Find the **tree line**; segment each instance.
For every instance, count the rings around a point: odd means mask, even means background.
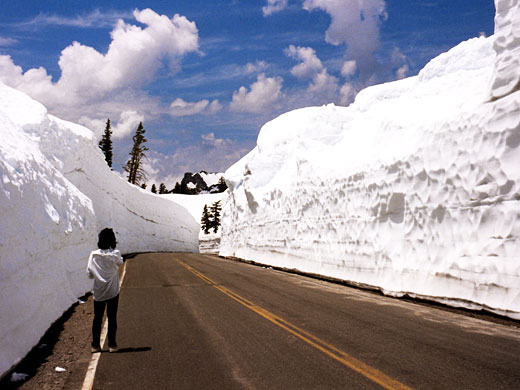
[[[147,178],[146,173],[143,167],[143,163],[146,156],[145,152],[149,150],[146,144],[147,140],[145,136],[146,131],[141,120],[133,137],[133,145],[129,154],[130,158],[123,168],[127,175],[127,179],[129,183],[139,186],[144,189],[148,188],[146,182]],[[98,144],[104,155],[108,165],[112,170],[113,156],[112,132],[110,119],[108,117],[104,132],[101,139]],[[159,188],[157,188],[156,184],[152,184],[151,188],[151,192],[157,194],[177,193],[184,194],[193,194],[193,192],[183,180],[180,184],[177,182],[174,188],[169,191],[164,183],[160,183]],[[217,184],[219,192],[223,192],[228,188],[223,177],[222,177]]]

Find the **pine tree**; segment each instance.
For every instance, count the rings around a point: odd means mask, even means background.
[[[223,176],[219,180],[219,182],[217,184],[219,192],[225,192],[228,187]]]
[[[152,184],[151,191],[151,192],[155,194],[157,193],[157,189],[155,184]]]
[[[204,207],[201,220],[201,227],[205,234],[209,234],[210,229],[212,224],[212,219],[210,213],[209,213],[207,205],[204,205]]]
[[[109,167],[112,168],[113,150],[111,137],[112,133],[110,119],[108,118],[106,123],[106,127],[102,137],[98,144],[103,153],[104,153],[105,159]]]
[[[168,192],[166,187],[164,183],[161,183],[159,187],[159,194],[167,194]]]
[[[181,192],[181,186],[178,181],[177,183],[176,181],[176,183],[173,190],[172,189],[172,193],[176,193],[180,194]]]
[[[217,201],[212,204],[211,209],[211,226],[213,229],[214,233],[217,233],[218,229],[220,225],[220,218],[221,204],[220,206],[221,201]]]
[[[134,143],[131,152],[129,153],[131,157],[126,164],[124,168],[128,175],[128,181],[133,184],[139,185],[142,181],[146,180],[146,174],[142,165],[143,163],[143,159],[146,157],[144,152],[149,149],[143,144],[148,140],[144,137],[145,130],[141,121],[133,138]]]
[[[147,187],[147,185],[148,184],[145,183],[141,184],[141,188],[144,189],[148,188]]]

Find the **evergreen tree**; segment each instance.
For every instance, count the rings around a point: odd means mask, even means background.
[[[152,184],[151,191],[151,192],[155,194],[157,193],[157,189],[155,184]]]
[[[145,130],[141,121],[133,138],[134,143],[131,152],[129,153],[131,157],[126,164],[124,168],[128,175],[128,181],[133,184],[139,185],[142,181],[146,180],[146,174],[142,165],[145,157],[145,153],[148,149],[144,144],[147,140],[144,135]]]
[[[147,188],[147,184],[145,183],[144,182],[141,186],[142,189],[146,189]]]
[[[161,183],[159,187],[159,194],[167,194],[168,192],[166,187],[164,183]]]
[[[106,127],[102,137],[98,144],[99,147],[102,151],[105,157],[105,159],[109,167],[112,168],[113,150],[111,137],[112,133],[110,119],[108,118],[106,123]]]
[[[176,182],[174,189],[173,188],[172,193],[176,193],[180,194],[181,192],[181,184],[180,186],[179,182]]]
[[[220,225],[220,218],[221,204],[220,206],[221,201],[217,201],[212,204],[211,209],[211,228],[213,228],[214,233],[217,233],[218,229]]]
[[[205,234],[209,234],[210,229],[212,224],[212,219],[208,209],[207,205],[204,205],[204,207],[201,220],[201,227]]]
[[[226,183],[224,177],[221,177],[219,180],[219,182],[217,184],[219,192],[224,192],[228,188]]]

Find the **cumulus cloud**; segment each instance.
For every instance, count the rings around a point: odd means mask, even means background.
[[[320,9],[328,13],[331,17],[331,23],[326,33],[325,40],[332,45],[346,44],[347,48],[347,57],[352,60],[356,60],[361,78],[369,78],[373,72],[377,64],[373,54],[380,48],[380,35],[379,28],[382,20],[386,19],[385,0],[305,0],[303,4],[303,8],[309,11]]]
[[[285,51],[286,55],[294,59],[302,61],[301,63],[295,66],[291,70],[291,74],[299,78],[311,77],[324,69],[323,65],[321,61],[316,55],[315,50],[309,47],[295,47],[294,45],[290,45]]]
[[[312,83],[309,85],[308,90],[311,94],[317,95],[324,99],[328,99],[330,101],[334,99],[336,92],[338,88],[338,79],[328,73],[324,68],[322,71],[318,73],[313,76]]]
[[[297,47],[290,45],[285,51],[286,55],[302,62],[295,66],[291,70],[291,74],[299,78],[311,78],[312,80],[308,87],[307,92],[313,95],[314,100],[321,101],[333,101],[338,87],[338,79],[328,73],[322,62],[317,56],[315,50],[309,47]]]
[[[56,86],[77,93],[86,89],[94,96],[102,95],[115,89],[133,86],[138,86],[150,81],[161,66],[163,58],[167,58],[171,69],[176,72],[180,67],[180,58],[187,53],[198,49],[198,31],[196,25],[183,16],[176,15],[171,19],[163,15],[159,15],[150,9],[139,11],[134,11],[134,16],[137,21],[148,26],[144,28],[126,23],[120,19],[111,33],[112,41],[109,46],[108,52],[104,55],[92,48],[76,42],[62,51],[59,63],[62,75]]]
[[[134,133],[138,126],[139,122],[144,122],[145,118],[144,115],[136,111],[130,110],[121,112],[120,116],[111,116],[111,128],[113,132],[112,139],[121,139],[134,134]],[[83,116],[79,118],[78,122],[90,129],[99,137],[100,137],[106,126],[106,122],[107,118],[102,119],[94,118],[87,116]]]
[[[230,104],[230,110],[238,112],[260,113],[273,106],[283,95],[281,90],[283,81],[282,77],[266,77],[263,73],[257,76],[257,81],[250,85],[250,90],[243,86],[233,93],[232,100]]]
[[[180,98],[177,98],[171,103],[169,112],[171,116],[177,117],[182,116],[187,116],[200,114],[202,113],[213,114],[221,110],[222,107],[218,100],[214,100],[212,103],[205,99],[198,102],[187,102]]]
[[[346,106],[353,102],[357,92],[356,88],[351,84],[349,83],[345,83],[340,89],[340,104]]]
[[[341,75],[345,77],[346,78],[348,78],[354,75],[357,69],[357,65],[355,60],[349,60],[344,63],[341,70]]]
[[[391,58],[391,62],[394,68],[397,68],[395,75],[397,79],[402,79],[408,76],[409,69],[408,60],[406,56],[398,49],[400,48],[395,48],[392,53]]]
[[[208,108],[208,113],[211,114],[215,114],[223,109],[223,107],[221,103],[220,103],[218,99],[216,99],[211,102]]]
[[[262,7],[262,11],[264,16],[267,16],[277,12],[279,12],[287,8],[288,4],[288,0],[268,0],[266,6]]]
[[[144,121],[144,116],[138,112],[130,110],[122,112],[117,123],[117,125],[113,126],[113,137],[116,139],[125,137],[134,133],[138,127],[139,123]]]
[[[6,84],[25,92],[48,107],[51,112],[66,119],[85,123],[121,115],[122,125],[120,134],[128,134],[125,127],[131,117],[160,114],[161,110],[156,100],[148,96],[138,88],[153,80],[165,61],[169,66],[171,73],[180,70],[181,59],[188,53],[198,51],[199,45],[198,31],[196,25],[185,17],[177,14],[171,18],[157,13],[150,9],[133,11],[133,17],[145,27],[130,24],[119,19],[111,33],[111,42],[106,53],[101,53],[91,47],[75,42],[62,51],[58,64],[61,71],[60,77],[55,83],[44,68],[30,69],[25,72],[13,62],[10,56],[0,56],[0,80]]]
[[[250,74],[257,73],[265,71],[268,67],[268,64],[264,61],[257,61],[254,63],[249,63],[245,65],[244,69],[244,73],[246,74]],[[238,72],[241,73],[243,72]]]

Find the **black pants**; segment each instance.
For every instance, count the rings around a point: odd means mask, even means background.
[[[117,325],[117,314],[119,295],[118,295],[113,298],[103,301],[98,301],[94,300],[94,317],[92,327],[92,347],[100,347],[100,337],[105,307],[107,307],[108,329],[108,343],[109,347],[117,347],[116,339]]]

